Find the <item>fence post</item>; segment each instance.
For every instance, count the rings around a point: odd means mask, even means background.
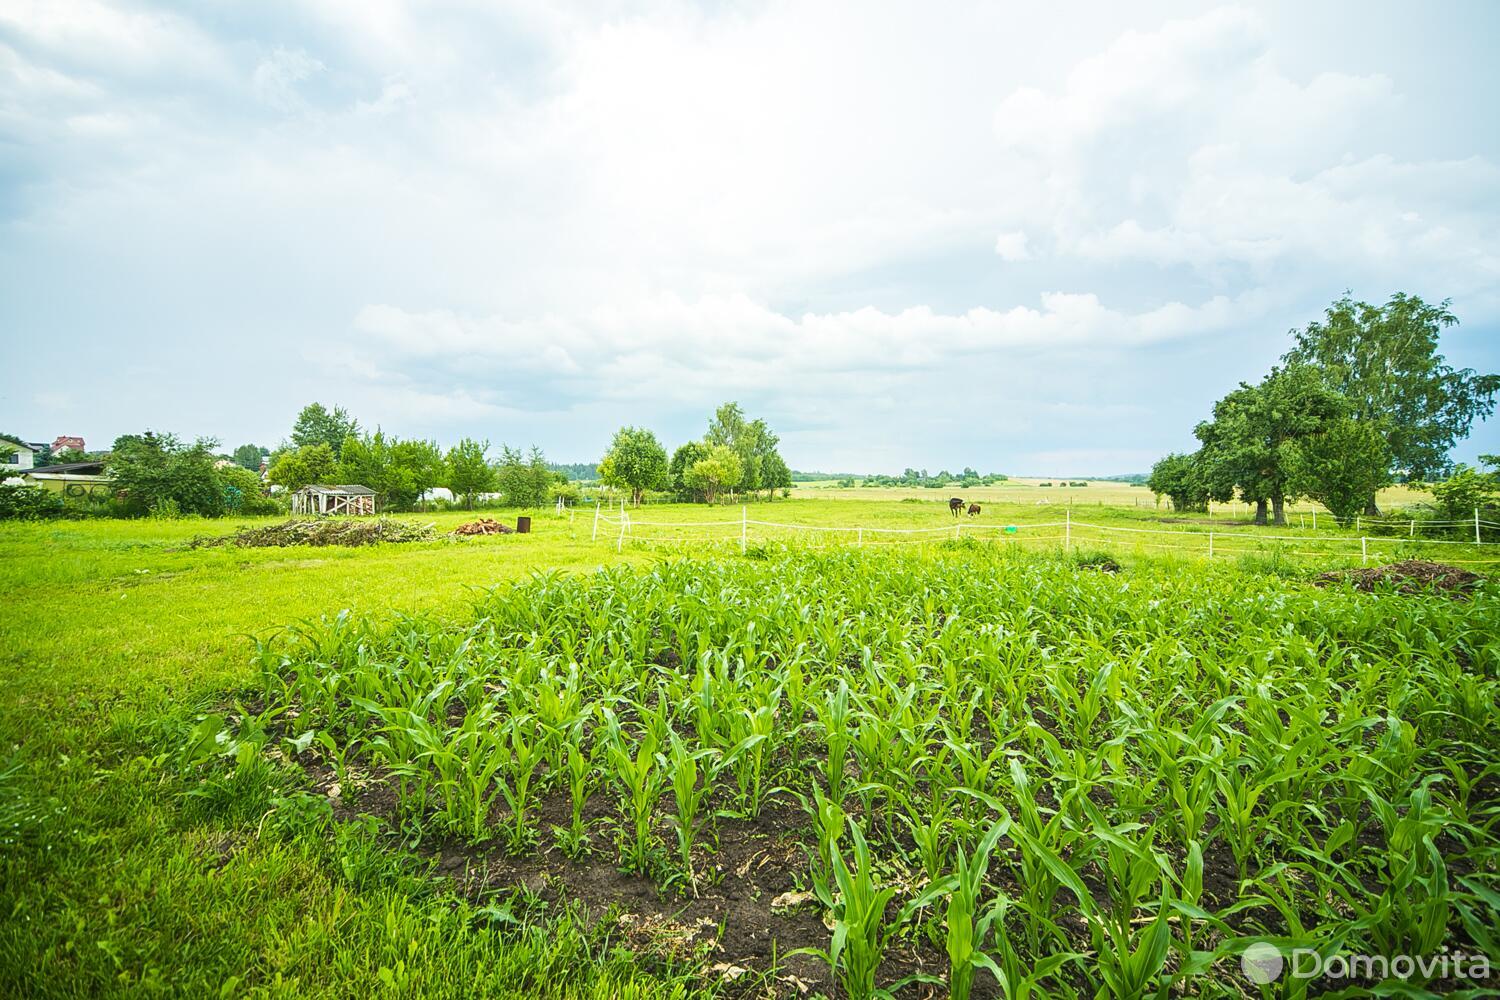
[[[862,547],[863,541],[863,528],[859,527],[857,530],[857,546]]]
[[[597,541],[598,526],[601,508],[600,502],[596,499],[595,512],[591,537],[591,541]]]
[[[1476,544],[1481,544],[1479,508],[1476,506],[1474,513],[1475,541]]]
[[[742,554],[747,553],[747,532],[748,528],[747,511],[747,507],[742,505],[742,535],[741,540]]]
[[[621,517],[621,526],[620,533],[617,540],[617,552],[623,552],[623,542],[626,534],[628,523],[628,518],[623,509],[622,504]]]
[[[1415,524],[1415,520],[1413,518],[1410,523],[1409,533],[1409,537],[1414,537]]]
[[[962,525],[961,522],[955,524],[955,541],[959,540]]]
[[[1065,551],[1071,551],[1071,514],[1070,509],[1066,511],[1065,524]]]
[[[1364,565],[1367,561],[1367,538],[1363,536],[1361,537],[1362,565]]]
[[[1355,527],[1357,531],[1362,529],[1361,528],[1362,515],[1356,515],[1356,523]]]
[[[1317,518],[1316,509],[1314,509],[1312,513],[1313,513],[1313,530],[1316,531],[1317,529]]]
[[[1211,561],[1213,557],[1214,545],[1214,538],[1212,530],[1208,534],[1208,557]]]

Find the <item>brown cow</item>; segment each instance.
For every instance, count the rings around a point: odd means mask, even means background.
[[[953,497],[949,499],[950,514],[956,518],[964,508],[965,502],[960,497]]]
[[[977,503],[969,503],[967,510],[967,515],[970,517],[977,517],[981,512],[981,506]]]

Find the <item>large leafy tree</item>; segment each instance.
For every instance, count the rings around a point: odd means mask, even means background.
[[[341,450],[346,439],[360,435],[357,421],[349,415],[344,408],[336,406],[331,410],[316,402],[303,407],[294,424],[291,436],[292,444],[299,447],[308,445],[327,444],[337,458],[341,458]]]
[[[258,471],[262,457],[269,455],[269,450],[264,447],[253,444],[244,444],[234,450],[231,457],[236,464],[245,469],[252,471]]]
[[[267,481],[292,491],[296,491],[310,484],[328,484],[337,479],[340,473],[339,465],[332,449],[325,443],[317,443],[279,452],[268,466]]]
[[[1174,510],[1182,512],[1206,512],[1209,495],[1198,453],[1191,454],[1171,453],[1154,464],[1146,484],[1156,495],[1169,497]]]
[[[1200,450],[1205,489],[1216,498],[1232,484],[1239,489],[1242,497],[1257,504],[1256,523],[1265,524],[1268,502],[1274,524],[1285,525],[1285,502],[1295,494],[1290,465],[1291,449],[1299,439],[1321,432],[1327,422],[1345,414],[1345,404],[1341,396],[1327,384],[1320,369],[1302,364],[1274,370],[1256,386],[1244,383],[1215,404],[1212,420],[1199,425],[1195,432],[1204,447]]]
[[[382,507],[397,510],[412,509],[424,493],[443,481],[446,471],[443,454],[434,441],[388,437],[378,428],[374,433],[347,436],[340,450],[339,478],[342,483],[363,485],[375,491]]]
[[[761,458],[761,485],[770,492],[772,499],[776,490],[781,489],[790,489],[792,485],[791,471],[778,451],[773,449]]]
[[[630,490],[633,503],[639,505],[646,490],[666,488],[669,480],[670,469],[665,449],[651,430],[626,426],[616,432],[608,451],[599,464],[599,476],[607,485]]]
[[[472,510],[475,497],[493,489],[496,481],[495,471],[488,461],[489,443],[465,438],[448,451],[446,460],[447,485],[455,495],[463,497],[466,509]]]
[[[1373,423],[1345,418],[1329,422],[1322,431],[1293,442],[1288,455],[1292,486],[1295,492],[1322,503],[1341,524],[1350,521],[1372,503],[1378,489],[1385,483],[1390,457],[1385,438]]]
[[[214,441],[205,439],[188,446],[171,433],[147,433],[122,436],[114,442],[107,466],[116,487],[123,494],[128,509],[137,514],[173,510],[185,514],[220,517],[225,511],[225,496],[221,480],[215,473]]]
[[[525,508],[542,507],[551,500],[554,485],[566,481],[566,477],[553,472],[549,467],[541,450],[533,445],[528,453],[502,444],[500,457],[497,466],[497,480],[498,488],[506,505]]]
[[[734,449],[726,445],[719,444],[710,446],[706,456],[695,462],[686,472],[685,480],[691,488],[701,491],[709,503],[715,502],[721,492],[732,488],[734,484],[742,481],[743,469],[739,455]]]
[[[1297,343],[1283,360],[1294,365],[1315,365],[1323,369],[1330,385],[1349,399],[1352,418],[1374,425],[1384,438],[1389,456],[1387,474],[1400,472],[1411,478],[1429,478],[1445,470],[1452,445],[1467,435],[1473,422],[1493,414],[1500,375],[1480,374],[1471,369],[1453,369],[1437,351],[1440,331],[1457,323],[1448,300],[1432,305],[1418,297],[1399,293],[1379,307],[1344,296],[1327,308],[1324,319],[1292,333]],[[1377,514],[1372,497],[1368,510]]]
[[[691,441],[679,446],[673,454],[669,468],[669,485],[679,500],[694,501],[702,499],[701,491],[688,482],[688,473],[698,461],[708,456],[708,446],[700,441]]]

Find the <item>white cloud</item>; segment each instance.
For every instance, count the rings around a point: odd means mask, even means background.
[[[1000,233],[995,242],[995,253],[1003,260],[1010,262],[1028,261],[1031,257],[1028,247],[1028,238],[1025,232],[1020,230]]]
[[[291,113],[303,110],[308,106],[298,90],[298,85],[326,69],[323,63],[303,51],[278,48],[256,66],[252,75],[252,89],[258,100],[274,110],[284,113]]]
[[[1312,317],[1343,288],[1374,299],[1398,288],[1455,300],[1466,327],[1500,316],[1500,177],[1477,97],[1436,110],[1411,97],[1414,82],[1434,79],[1426,61],[1373,55],[1355,41],[1271,7],[1212,9],[1165,21],[1130,5],[1102,5],[1064,24],[1048,10],[976,4],[929,10],[861,3],[715,8],[663,0],[586,17],[541,1],[355,0],[237,12],[162,11],[150,0],[18,0],[0,8],[0,329],[46,352],[88,340],[76,397],[111,413],[136,404],[108,391],[125,353],[175,359],[180,377],[225,381],[204,405],[202,431],[238,436],[215,422],[338,393],[366,419],[417,433],[469,432],[468,422],[536,425],[587,455],[601,422],[681,416],[740,393],[783,420],[808,461],[944,462],[920,449],[1022,448],[1037,454],[1176,444],[1219,391],[1271,363],[1278,332]],[[1472,96],[1493,90],[1492,70],[1454,61]],[[1413,135],[1440,109],[1457,123],[1440,145]],[[1120,418],[1118,407],[1150,399],[1151,416]],[[281,366],[304,353],[314,364],[298,379]],[[219,354],[248,344],[232,368]]]

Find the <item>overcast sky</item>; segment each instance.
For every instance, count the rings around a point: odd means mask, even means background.
[[[275,446],[304,402],[320,400],[397,434],[540,445],[555,461],[595,460],[621,423],[650,425],[670,448],[702,433],[710,409],[729,398],[771,423],[793,468],[889,472],[913,465],[1076,476],[1143,471],[1164,451],[1192,447],[1191,427],[1240,379],[1259,379],[1301,326],[1346,290],[1373,301],[1400,290],[1452,303],[1463,324],[1443,338],[1451,364],[1500,370],[1500,128],[1495,127],[1500,3],[1296,3],[1215,8],[1198,3],[1002,4],[590,4],[577,15],[548,0],[406,4],[387,0],[158,4],[128,0],[0,0],[0,430],[36,440],[81,433],[93,448],[145,427]],[[1490,420],[1456,454],[1500,451],[1500,420]]]

